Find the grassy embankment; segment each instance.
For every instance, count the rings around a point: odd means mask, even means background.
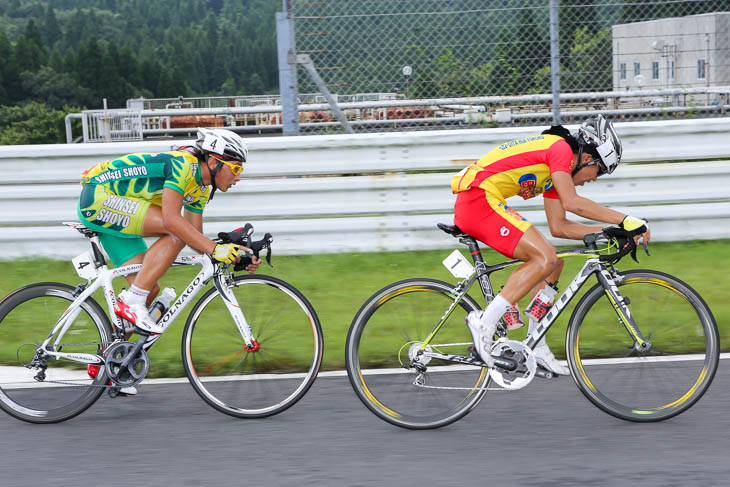
[[[298,256],[274,256],[275,269],[262,266],[261,271],[288,281],[305,294],[315,307],[322,323],[325,336],[325,350],[323,370],[344,368],[344,345],[350,321],[363,302],[374,292],[391,282],[411,277],[426,277],[454,281],[440,263],[450,250],[399,253],[375,253]],[[730,275],[727,270],[730,241],[722,241],[652,244],[650,258],[639,252],[640,264],[636,264],[627,257],[619,266],[622,270],[632,268],[651,268],[675,275],[699,291],[712,309],[721,332],[721,344],[730,344]],[[80,282],[69,262],[45,260],[21,260],[2,263],[3,279],[0,285],[0,297],[23,285],[39,281],[57,281],[75,285]],[[180,357],[180,336],[185,321],[175,323],[150,351],[151,365],[150,376],[169,376],[184,375]],[[548,341],[557,356],[562,357],[565,329],[572,307],[577,302],[575,298],[570,307],[560,318],[548,335]],[[162,286],[173,286],[180,290],[189,282],[198,268],[174,268],[162,280]],[[562,282],[567,285],[581,265],[582,259],[567,259]],[[502,272],[494,275],[496,289],[502,285],[508,273]],[[484,254],[488,261],[495,262],[501,257],[490,250]],[[515,333],[515,338],[520,339],[525,335],[523,329]],[[524,300],[520,303],[523,308],[528,303]],[[479,291],[470,293],[476,298]]]

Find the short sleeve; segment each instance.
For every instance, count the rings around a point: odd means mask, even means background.
[[[551,145],[546,154],[546,162],[550,169],[550,174],[560,171],[571,173],[571,168],[574,156],[569,144],[564,139],[560,139]]]

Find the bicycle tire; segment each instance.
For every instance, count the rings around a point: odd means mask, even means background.
[[[409,351],[428,335],[455,299],[452,285],[442,281],[424,278],[412,278],[390,284],[374,294],[365,302],[355,316],[349,330],[346,345],[346,364],[348,376],[354,391],[367,408],[380,418],[394,425],[409,429],[434,429],[451,424],[469,413],[484,397],[489,380],[488,369],[432,359],[424,375],[425,385],[437,388],[426,388],[413,384],[418,373],[404,368],[405,362],[409,362]],[[431,349],[446,353],[468,355],[472,345],[472,338],[464,322],[466,314],[481,307],[466,294],[434,338],[438,341]],[[458,387],[458,389],[442,389],[438,387]]]
[[[204,401],[221,412],[239,418],[259,418],[277,414],[291,407],[304,396],[316,379],[323,356],[323,335],[321,325],[313,306],[296,288],[282,280],[266,275],[235,276],[232,281],[234,294],[261,347],[257,352],[247,352],[242,338],[216,287],[211,289],[193,306],[183,331],[182,350],[184,368],[192,386]]]
[[[19,289],[0,302],[0,366],[4,366],[0,375],[0,408],[15,418],[32,423],[56,423],[70,419],[89,408],[103,393],[108,379],[103,365],[94,378],[87,375],[87,365],[65,360],[49,360],[46,372],[46,381],[40,382],[34,379],[38,371],[24,367],[35,356],[36,345],[43,342],[74,299],[73,287],[60,283],[45,282],[30,285]],[[89,298],[80,305],[81,311],[64,336],[61,346],[66,342],[68,351],[83,353],[101,353],[100,348],[112,341],[112,329],[107,316],[95,300]]]
[[[566,352],[574,380],[585,396],[595,405],[612,416],[633,422],[655,422],[673,417],[687,410],[702,397],[710,385],[717,369],[719,357],[719,334],[712,312],[699,294],[687,284],[669,274],[648,270],[630,270],[620,274],[619,291],[624,299],[628,298],[628,307],[642,335],[651,341],[651,350],[639,354],[633,347],[634,340],[616,318],[616,312],[607,298],[601,285],[596,283],[579,301],[570,319],[566,336]]]

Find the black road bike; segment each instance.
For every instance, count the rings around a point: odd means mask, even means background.
[[[464,322],[467,313],[481,308],[468,292],[477,281],[488,304],[494,297],[490,276],[493,272],[522,264],[515,260],[492,265],[485,264],[476,240],[453,225],[437,225],[469,247],[474,266],[462,257],[449,262],[449,267],[469,266],[457,284],[426,278],[407,279],[386,286],[368,299],[354,316],[346,341],[346,363],[349,379],[358,397],[375,415],[392,424],[410,429],[429,429],[447,425],[463,417],[481,402],[493,383],[503,389],[521,389],[537,377],[552,379],[553,374],[537,366],[532,350],[576,294],[593,277],[597,282],[581,297],[569,320],[566,337],[566,357],[573,379],[585,396],[596,406],[615,417],[636,422],[661,421],[689,409],[708,389],[719,364],[719,335],[713,314],[701,296],[687,284],[669,274],[652,270],[619,271],[614,264],[629,253],[636,259],[635,240],[614,226],[584,237],[585,248],[557,252],[559,257],[581,257],[587,261],[538,325],[522,342],[509,339],[504,322],[499,324],[492,350],[494,365],[491,369],[475,355],[471,335]]]

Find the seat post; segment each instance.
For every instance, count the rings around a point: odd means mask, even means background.
[[[469,250],[470,250],[471,256],[475,264],[478,263],[484,263],[484,261],[480,249],[476,240],[472,237],[463,237],[458,240],[462,243],[468,246]]]

